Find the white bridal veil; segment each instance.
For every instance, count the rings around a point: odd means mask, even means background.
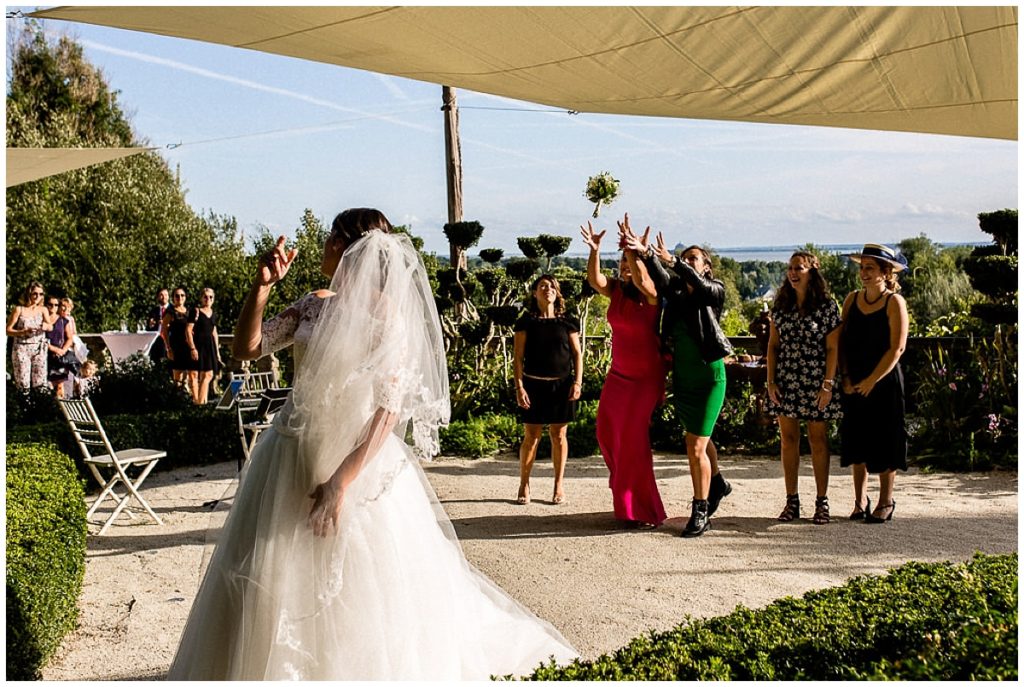
[[[372,231],[348,248],[341,259],[329,289],[336,294],[326,300],[297,374],[291,409],[281,420],[300,440],[300,453],[318,481],[324,481],[337,467],[337,456],[343,456],[367,438],[368,419],[380,407],[398,419],[395,431],[402,440],[410,437],[415,455],[426,460],[439,453],[438,428],[449,421],[449,388],[440,323],[422,261],[407,236]]]

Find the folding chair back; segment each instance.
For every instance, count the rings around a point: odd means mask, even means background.
[[[232,373],[232,380],[242,379],[243,383],[235,402],[239,435],[244,455],[238,460],[238,469],[241,470],[243,461],[248,459],[257,439],[262,431],[268,427],[269,423],[264,420],[258,422],[255,417],[265,391],[280,389],[275,373],[271,372]]]
[[[158,525],[163,523],[137,490],[160,459],[166,456],[166,451],[138,448],[115,451],[89,399],[79,399],[58,399],[59,405],[77,442],[85,463],[101,487],[101,491],[87,513],[87,518],[92,516],[108,496],[115,502],[115,507],[98,532],[103,534],[122,512],[134,518],[127,506],[133,498]],[[139,476],[133,480],[126,471],[133,466],[141,466],[142,470]],[[124,487],[124,494],[119,494],[116,489],[119,485]]]

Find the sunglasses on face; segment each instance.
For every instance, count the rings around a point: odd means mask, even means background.
[[[54,307],[59,307],[59,303],[53,302],[54,303],[49,303],[48,302],[47,307],[51,308]]]
[[[172,296],[175,298],[183,298],[187,295],[183,293],[176,293]]]

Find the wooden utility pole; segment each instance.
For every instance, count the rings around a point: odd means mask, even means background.
[[[461,222],[463,217],[462,196],[462,176],[461,155],[458,124],[458,112],[455,89],[448,86],[442,86],[442,93],[444,120],[448,218],[448,223]],[[465,257],[457,247],[452,244],[451,249],[451,266],[465,268]]]

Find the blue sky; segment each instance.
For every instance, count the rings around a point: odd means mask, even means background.
[[[1017,142],[905,133],[552,112],[550,108],[459,90],[465,218],[479,220],[486,229],[478,248],[498,247],[514,253],[516,236],[550,233],[575,237],[570,253],[583,252],[577,225],[589,219],[592,207],[582,196],[587,177],[607,169],[621,181],[621,199],[601,212],[598,227],[614,227],[614,218],[628,211],[635,225],[651,224],[671,241],[724,247],[896,241],[923,232],[936,241],[986,241],[976,222],[977,212],[1017,206]],[[84,45],[87,58],[102,69],[140,136],[154,146],[184,145],[160,151],[173,169],[178,166],[193,209],[235,216],[248,236],[264,225],[276,233],[293,234],[305,207],[326,221],[348,206],[375,206],[425,239],[427,250],[447,253],[442,227],[447,218],[440,86],[251,51],[92,26],[45,21],[48,32],[69,32]],[[9,34],[21,23],[7,20]]]

